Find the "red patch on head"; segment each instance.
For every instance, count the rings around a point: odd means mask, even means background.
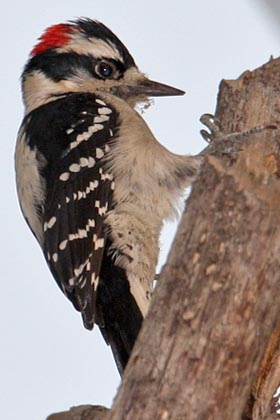
[[[52,48],[61,47],[68,43],[70,38],[70,35],[73,31],[74,26],[69,24],[58,24],[50,27],[46,29],[46,30],[43,34],[39,39],[40,42],[35,46],[31,52],[31,55],[36,55],[45,51]]]

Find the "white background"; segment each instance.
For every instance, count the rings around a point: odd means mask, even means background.
[[[66,409],[73,405],[85,403],[110,405],[118,387],[119,379],[110,351],[100,336],[97,327],[92,334],[83,328],[80,317],[57,287],[48,270],[38,245],[28,229],[20,213],[15,190],[13,156],[17,131],[23,112],[19,81],[21,70],[36,39],[47,26],[80,16],[95,18],[103,22],[113,30],[128,47],[142,71],[146,72],[152,78],[186,90],[188,94],[184,97],[156,99],[154,107],[146,112],[145,117],[158,139],[171,150],[178,153],[195,154],[205,146],[199,135],[199,116],[206,112],[214,112],[218,85],[222,78],[237,78],[243,71],[256,68],[268,60],[271,55],[279,55],[279,31],[277,23],[277,7],[269,9],[269,5],[277,5],[277,1],[239,0],[232,1],[218,0],[207,1],[197,0],[142,0],[138,2],[128,1],[64,0],[43,2],[28,0],[23,1],[9,0],[5,5],[1,20],[1,114],[1,184],[0,229],[1,235],[0,374],[0,415],[2,420],[44,420],[48,414]],[[163,234],[161,264],[165,259],[175,228],[169,226]]]

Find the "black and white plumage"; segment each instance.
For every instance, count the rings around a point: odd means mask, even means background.
[[[124,369],[149,306],[158,254],[158,240],[163,220],[172,217],[176,209],[177,200],[196,175],[202,162],[200,157],[179,156],[171,153],[158,143],[141,117],[134,109],[135,105],[151,96],[158,96],[182,94],[179,90],[149,80],[140,72],[127,49],[110,30],[100,23],[86,19],[54,26],[46,31],[33,51],[23,73],[23,94],[26,112],[19,134],[16,151],[16,170],[18,194],[24,216],[40,245],[54,277],[61,289],[81,314],[86,328],[91,329],[96,321],[107,343],[111,345],[120,374]]]

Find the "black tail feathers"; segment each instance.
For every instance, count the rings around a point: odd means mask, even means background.
[[[120,374],[121,376],[127,363],[142,324],[143,318],[142,314],[138,306],[136,301],[130,291],[129,283],[126,274],[125,270],[113,264],[112,260],[107,257],[103,263],[101,275],[97,291],[96,306],[96,321],[106,342],[110,345]]]

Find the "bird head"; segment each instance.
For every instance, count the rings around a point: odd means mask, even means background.
[[[132,106],[144,101],[151,97],[160,96],[183,95],[183,91],[164,84],[153,81],[140,72],[127,48],[106,26],[99,22],[84,18],[48,27],[30,53],[30,58],[25,67],[22,77],[23,96],[27,112],[64,94],[72,92],[90,92],[103,91],[117,96],[125,100]]]

